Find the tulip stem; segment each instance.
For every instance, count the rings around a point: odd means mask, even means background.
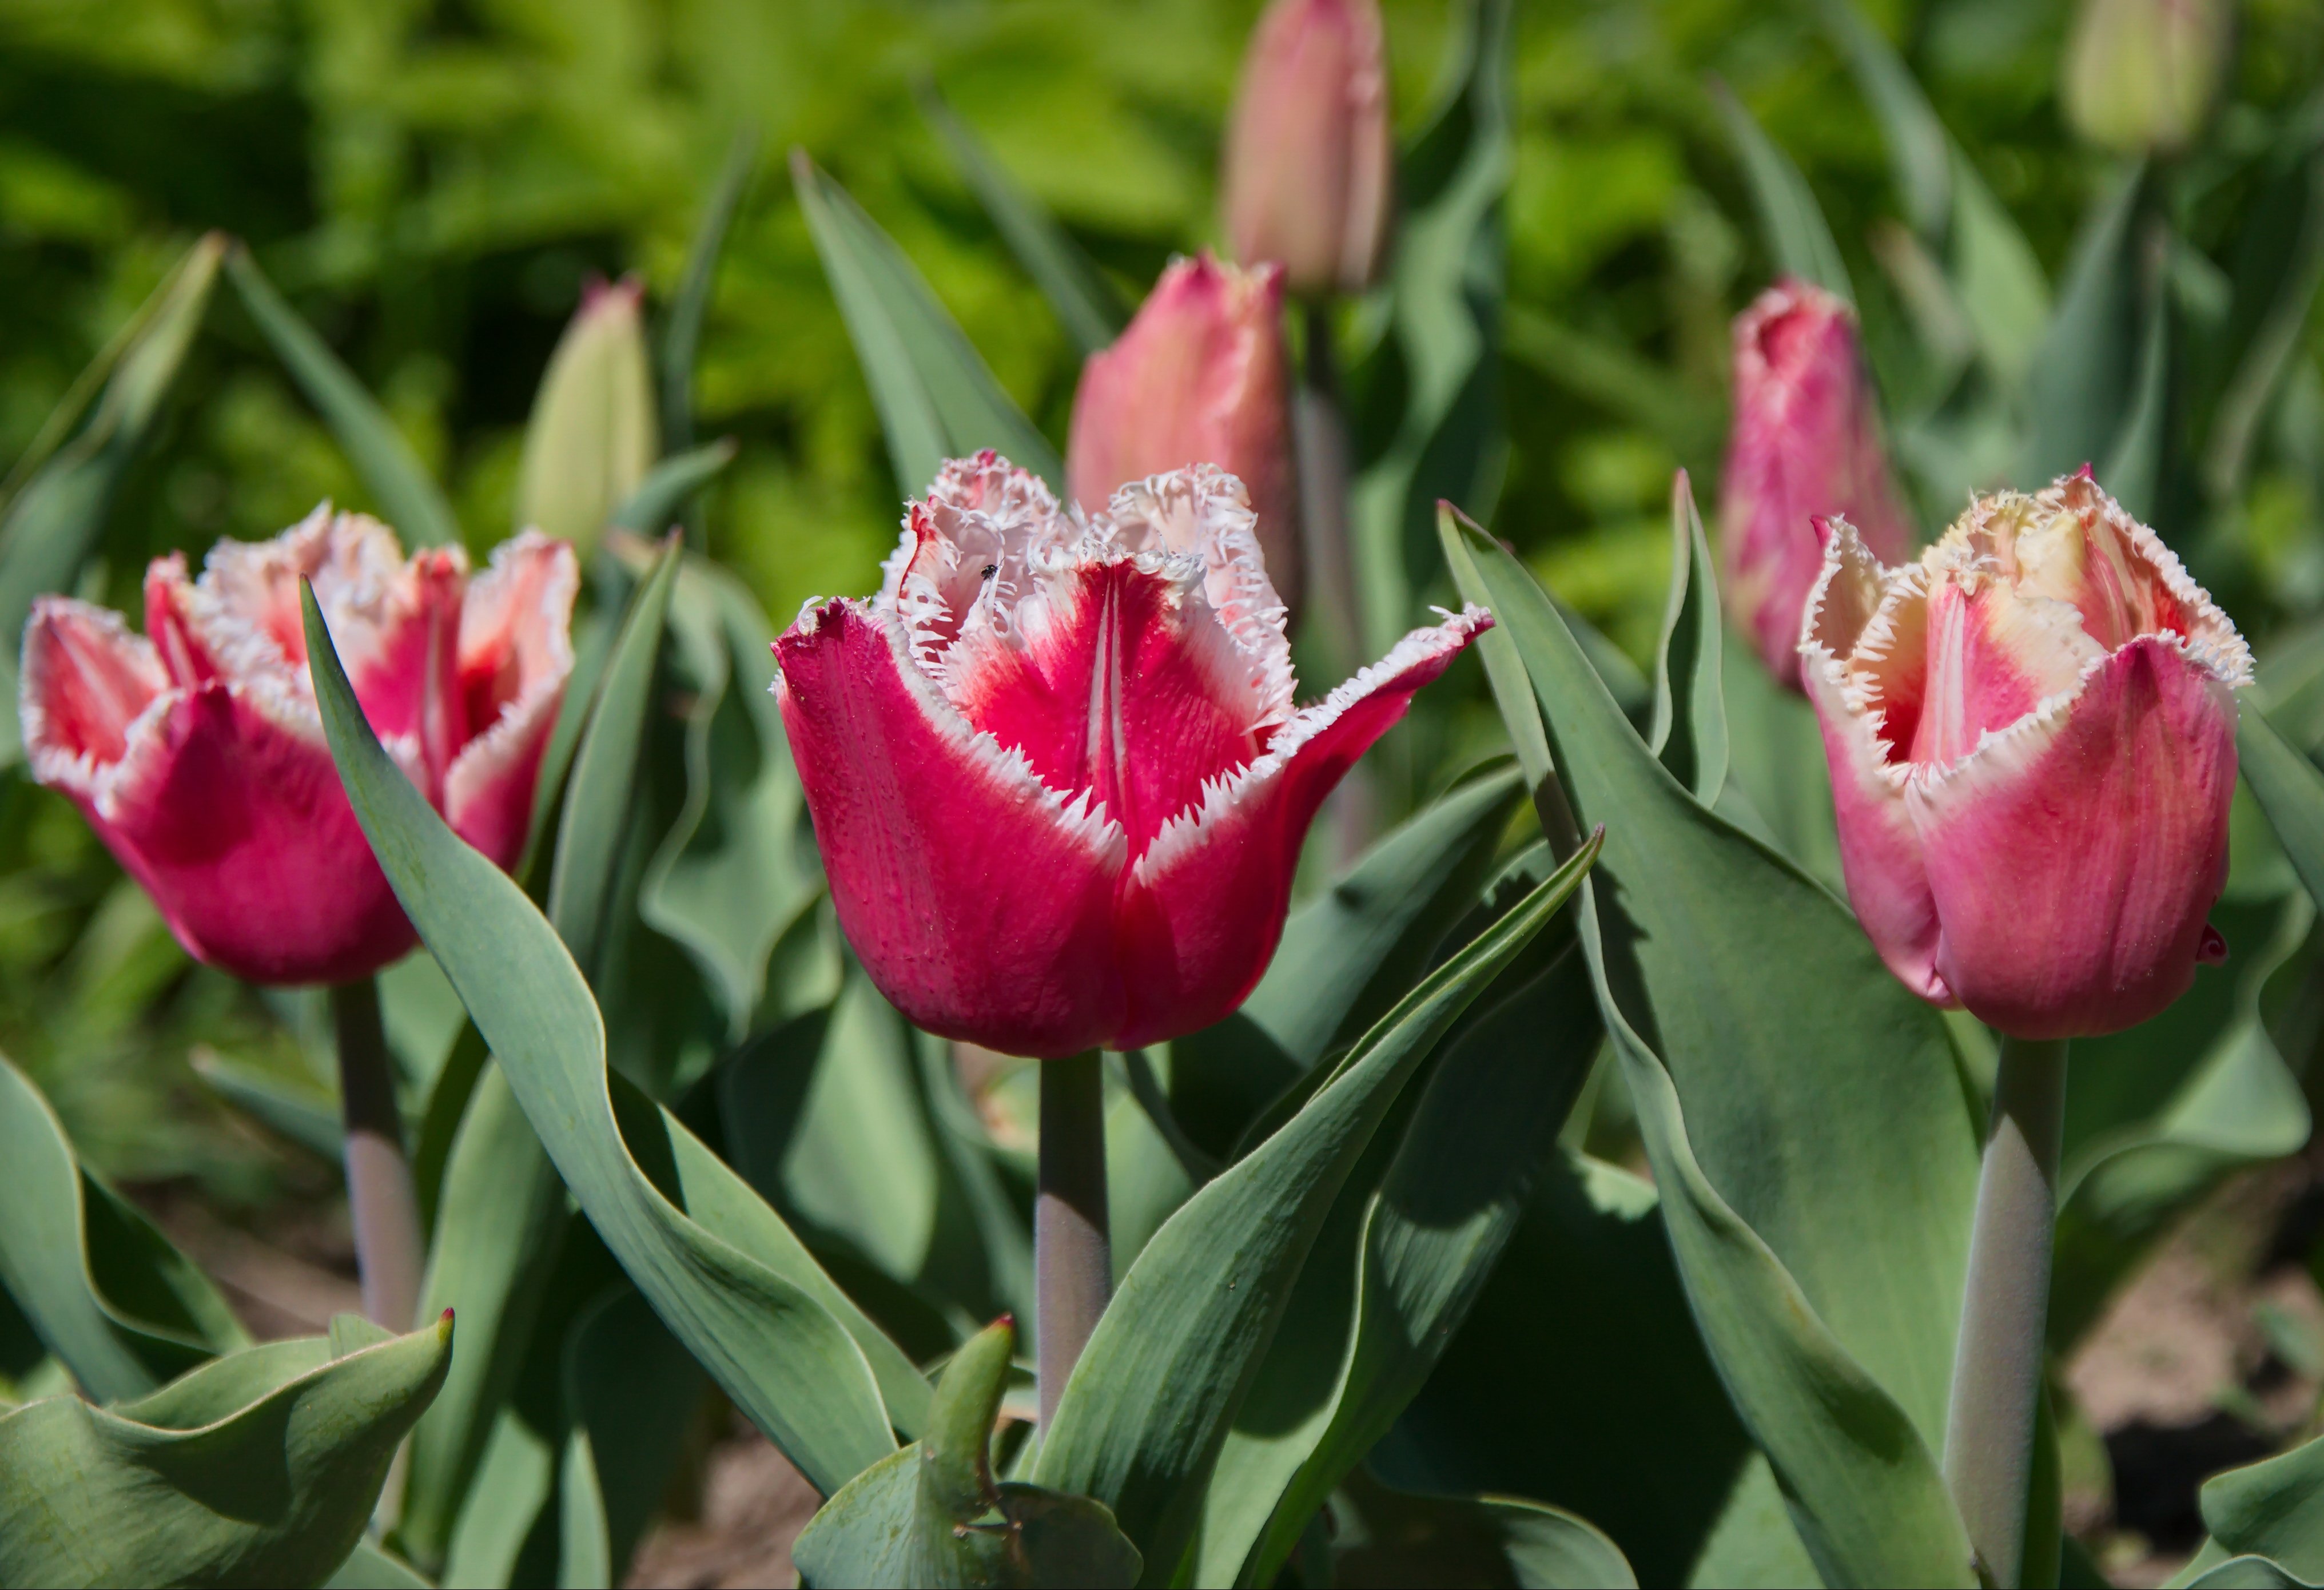
[[[1309,634],[1331,679],[1352,676],[1361,662],[1364,635],[1352,555],[1350,501],[1351,444],[1343,411],[1329,305],[1321,300],[1303,302],[1304,353],[1294,407],[1294,441],[1299,488]],[[1351,862],[1370,840],[1374,804],[1367,769],[1353,767],[1330,799],[1327,809],[1338,864]]]
[[[1956,1351],[1944,1453],[1944,1471],[1987,1583],[2006,1588],[2021,1585],[2037,1407],[2043,1380],[2068,1042],[2004,1038],[1971,1237],[1966,1291]]]
[[[1048,1429],[1070,1374],[1111,1297],[1111,1281],[1101,1055],[1093,1049],[1071,1058],[1040,1061],[1038,1188],[1035,1220],[1037,1391],[1041,1428]]]
[[[346,1178],[364,1314],[374,1322],[401,1333],[412,1329],[420,1293],[422,1244],[412,1179],[406,1157],[375,979],[366,978],[333,985],[330,992],[342,1097]]]

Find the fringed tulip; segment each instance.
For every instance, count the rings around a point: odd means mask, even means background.
[[[1490,619],[1474,608],[1409,634],[1381,661],[1299,710],[1283,619],[1240,483],[1208,466],[1129,484],[1093,518],[1064,512],[1038,481],[989,454],[947,465],[924,503],[915,505],[876,597],[811,603],[778,642],[777,691],[842,928],[878,987],[905,1014],[934,1033],[1042,1058],[1155,1043],[1216,1021],[1240,1005],[1276,948],[1301,838],[1324,794]]]
[[[2252,679],[2250,652],[2234,627],[2156,536],[2099,489],[2087,469],[2037,494],[1985,496],[1914,563],[1885,569],[1847,523],[1834,524],[1799,647],[1830,761],[1848,893],[1889,968],[1923,998],[1969,1010],[2007,1035],[2039,1040],[2109,1033],[2156,1015],[2190,986],[2197,962],[2225,950],[2206,916],[2226,882],[2227,813],[2236,773],[2235,691]]]
[[[1250,44],[1226,139],[1223,178],[1226,230],[1238,258],[1249,264],[1269,260],[1284,266],[1292,291],[1304,294],[1360,291],[1377,279],[1385,253],[1391,212],[1394,161],[1381,26],[1375,0],[1275,0],[1261,18]]]
[[[1727,606],[1733,621],[1752,642],[1775,679],[1791,689],[1802,688],[1798,646],[1802,610],[1823,559],[1825,537],[1819,520],[1845,518],[1883,561],[1901,562],[1915,540],[1889,473],[1872,392],[1863,367],[1853,313],[1843,301],[1820,288],[1786,278],[1763,294],[1734,322],[1733,421],[1722,485],[1721,547]]]
[[[146,635],[131,633],[119,614],[68,597],[41,597],[25,631],[20,708],[32,776],[69,795],[196,958],[261,984],[337,983],[368,975],[410,949],[416,938],[358,827],[327,747],[307,669],[299,581],[309,579],[367,717],[409,776],[463,837],[503,867],[513,864],[526,837],[539,765],[573,662],[567,631],[578,574],[570,547],[531,533],[505,543],[473,580],[460,549],[427,550],[406,561],[392,532],[373,519],[323,510],[267,543],[220,542],[190,582],[181,556],[154,560],[145,578]]]
[[[1069,495],[1086,510],[1101,511],[1122,484],[1207,461],[1241,480],[1250,495],[1268,576],[1288,608],[1298,608],[1301,567],[1296,472],[1291,448],[1286,365],[1282,331],[1282,272],[1271,264],[1247,270],[1220,263],[1208,255],[1172,262],[1121,337],[1087,361],[1075,402],[1067,464]]]

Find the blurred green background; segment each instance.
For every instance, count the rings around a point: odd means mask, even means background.
[[[450,491],[479,550],[509,532],[522,427],[545,360],[588,277],[635,272],[665,300],[721,158],[741,125],[761,131],[765,155],[722,267],[700,356],[701,429],[742,444],[708,503],[709,549],[752,584],[779,626],[807,596],[868,590],[910,484],[891,479],[875,414],[781,164],[798,145],[844,183],[910,254],[1013,395],[1062,447],[1078,362],[1068,337],[999,240],[915,106],[915,85],[929,79],[1135,300],[1170,254],[1214,242],[1216,150],[1254,0],[0,0],[0,458],[16,456],[86,364],[202,229],[235,232],[371,388]],[[1880,130],[1811,5],[1759,0],[1528,0],[1517,8],[1518,146],[1508,212],[1510,302],[1503,373],[1511,448],[1494,523],[1562,595],[1637,657],[1651,646],[1666,579],[1669,470],[1686,465],[1710,509],[1723,430],[1729,320],[1770,273],[1709,79],[1726,80],[1807,173],[1856,273],[1869,346],[1894,397],[1911,374],[1903,312],[1876,247],[1896,207]],[[198,1042],[259,1051],[290,1043],[253,995],[188,962],[65,802],[12,779],[0,797],[0,1043],[42,1081],[97,1164],[132,1179],[194,1174],[230,1201],[277,1189],[290,1160],[203,1101],[185,1062]],[[174,397],[171,424],[115,512],[103,594],[128,606],[147,555],[280,531],[325,497],[368,507],[354,472],[229,295],[220,295]],[[2072,7],[2052,0],[1867,5],[2055,282],[2079,223],[2118,162],[2075,141],[2059,111],[2059,60]],[[2160,524],[2255,637],[2324,605],[2324,329],[2311,313],[2245,492],[2200,525]],[[2255,156],[2324,79],[2324,8],[2311,0],[2247,0],[2228,88],[2181,195],[2181,229],[2200,252],[2247,199]],[[1452,23],[1445,0],[1387,0],[1395,106],[1407,129],[1426,108]],[[1379,328],[1360,305],[1347,332],[1359,344]]]

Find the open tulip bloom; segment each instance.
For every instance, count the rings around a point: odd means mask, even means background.
[[[307,667],[299,582],[309,579],[367,716],[410,779],[464,838],[504,868],[513,864],[526,838],[538,770],[573,662],[567,630],[578,575],[570,547],[530,532],[503,545],[474,580],[459,548],[427,549],[407,560],[385,525],[326,507],[266,543],[219,542],[192,581],[180,555],[154,560],[145,578],[146,635],[132,633],[117,613],[69,597],[40,597],[25,629],[20,710],[32,776],[69,794],[195,957],[260,984],[337,983],[370,975],[417,942],[355,818],[325,741]]]
[[[2252,680],[2250,652],[2234,627],[2160,540],[2098,488],[2087,469],[2037,494],[1984,496],[1915,563],[1885,569],[1846,522],[1834,524],[1799,647],[1828,751],[1847,886],[1858,917],[1891,969],[1923,998],[1967,1009],[2005,1033],[2029,1040],[2109,1033],[2153,1017],[2189,988],[2196,964],[2225,950],[2206,918],[2226,882],[2227,813],[2236,775],[2235,691]]]
[[[989,453],[945,466],[924,503],[914,505],[876,597],[810,603],[777,644],[778,695],[842,927],[874,982],[896,1007],[932,1032],[1045,1058],[1157,1042],[1218,1021],[1238,1006],[1262,973],[1279,937],[1300,843],[1319,804],[1344,772],[1490,619],[1475,607],[1417,631],[1316,705],[1297,710],[1285,624],[1240,482],[1206,465],[1125,485],[1100,515],[1065,512],[1041,483]]]

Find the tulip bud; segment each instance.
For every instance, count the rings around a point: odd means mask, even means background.
[[[1781,684],[1800,689],[1799,640],[1802,610],[1822,562],[1824,548],[1817,517],[1845,518],[1884,561],[1902,561],[1914,539],[1891,477],[1873,395],[1863,365],[1853,313],[1845,302],[1821,288],[1787,278],[1763,293],[1734,323],[1733,416],[1722,485],[1721,548],[1727,609]]]
[[[2246,642],[2160,540],[2098,488],[2087,469],[2041,492],[1982,497],[1914,564],[1884,569],[1848,524],[1836,524],[1810,604],[1800,651],[1830,761],[1847,890],[1864,927],[1891,969],[1925,999],[1965,1008],[2005,1033],[2034,1040],[2108,1033],[2155,1016],[2190,986],[2196,964],[2225,953],[2206,916],[2227,880],[2228,810],[2236,774],[2235,692],[2253,679]]]
[[[1381,27],[1375,0],[1273,0],[1253,35],[1226,140],[1223,180],[1226,230],[1239,260],[1282,263],[1291,290],[1303,294],[1360,291],[1378,278],[1388,230],[1393,175],[1393,153]]]
[[[2190,142],[2209,106],[2225,63],[2231,21],[2230,0],[2083,0],[2064,59],[2063,97],[2068,118],[2083,137],[2101,146],[2130,153],[2177,151]]]
[[[526,433],[516,508],[516,525],[570,541],[586,559],[613,515],[643,480],[659,449],[657,421],[641,311],[642,284],[630,277],[613,285],[594,281],[585,289],[583,303],[554,351],[539,390]]]
[[[1088,512],[1102,512],[1118,487],[1148,476],[1207,462],[1239,478],[1248,493],[1268,577],[1288,607],[1298,605],[1301,566],[1296,465],[1290,446],[1286,366],[1281,328],[1282,271],[1271,263],[1249,270],[1221,264],[1206,253],[1197,260],[1173,260],[1128,328],[1111,347],[1089,357],[1076,398],[1067,461],[1069,494]]]
[[[417,941],[355,817],[327,745],[309,674],[299,584],[309,580],[365,716],[406,773],[460,837],[503,867],[513,866],[527,836],[537,776],[573,662],[567,626],[579,577],[571,548],[530,532],[503,544],[474,579],[460,548],[427,549],[407,560],[385,525],[325,508],[270,542],[220,542],[192,581],[180,555],[154,561],[145,578],[146,635],[132,633],[116,613],[61,596],[38,598],[24,636],[19,705],[32,775],[71,798],[122,865],[144,887],[189,954],[255,983],[336,983],[371,975]]]

